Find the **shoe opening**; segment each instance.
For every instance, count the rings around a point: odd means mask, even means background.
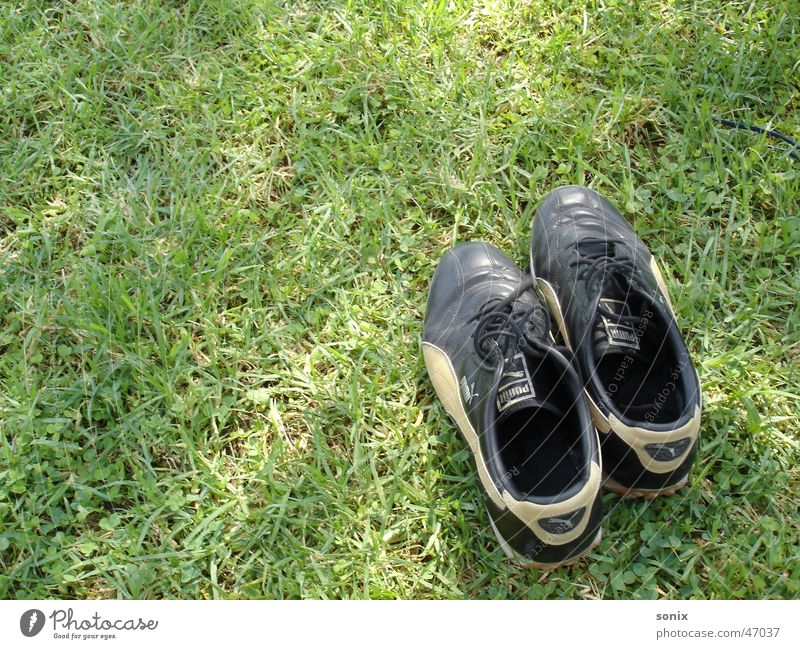
[[[584,480],[587,463],[587,449],[581,438],[582,427],[575,400],[580,398],[580,390],[572,372],[550,354],[546,354],[542,358],[518,357],[506,374],[517,380],[512,383],[501,381],[497,402],[499,412],[496,427],[498,450],[495,460],[511,495],[517,498],[528,496],[555,498]],[[504,389],[517,396],[517,400],[508,407]],[[527,381],[529,385],[521,385],[520,380]],[[522,373],[523,379],[516,378]]]
[[[672,423],[681,416],[686,405],[685,394],[681,381],[682,370],[666,316],[643,296],[631,292],[624,300],[603,299],[593,328],[594,355],[596,376],[609,399],[620,413],[629,420],[653,424]]]

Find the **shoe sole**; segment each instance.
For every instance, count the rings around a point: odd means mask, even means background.
[[[557,295],[551,284],[545,280],[537,278],[534,271],[532,253],[530,259],[530,271],[537,293],[548,308],[549,312],[555,316],[554,320],[563,339],[568,348],[573,349],[565,324],[560,306],[557,299]],[[684,487],[688,481],[688,475],[677,483],[657,489],[639,489],[626,487],[609,476],[605,478],[604,487],[608,490],[626,497],[651,499],[660,496],[668,496],[672,495]],[[651,269],[656,278],[659,288],[665,297],[674,318],[674,311],[661,273],[653,257],[651,263]],[[590,394],[584,388],[584,394],[590,404],[596,408]],[[545,284],[548,290],[544,291]]]
[[[615,480],[610,476],[606,476],[604,480],[603,487],[607,490],[622,496],[633,498],[637,498],[652,499],[659,496],[669,496],[673,495],[687,485],[688,481],[688,475],[677,483],[658,489],[642,489],[626,487]]]
[[[546,563],[533,561],[515,551],[508,543],[500,533],[491,517],[487,512],[491,527],[496,537],[505,556],[516,561],[524,568],[532,569],[551,570],[560,567],[567,567],[576,563],[587,556],[598,546],[602,539],[602,528],[599,529],[589,547],[584,550],[580,553],[562,562],[554,563]]]

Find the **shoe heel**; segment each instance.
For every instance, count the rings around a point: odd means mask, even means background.
[[[578,554],[564,561],[555,563],[537,562],[515,551],[501,534],[492,517],[491,512],[487,507],[487,515],[489,519],[491,527],[505,556],[517,562],[521,567],[525,568],[545,570],[551,570],[559,567],[572,565],[587,556],[598,546],[602,539],[602,528],[598,528],[596,535],[592,540],[589,546]]]

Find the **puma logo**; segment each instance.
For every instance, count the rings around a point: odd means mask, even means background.
[[[511,358],[507,364],[508,369],[503,374],[497,391],[496,402],[497,410],[501,413],[511,406],[536,397],[524,354],[518,353]],[[514,367],[519,369],[512,369]]]
[[[691,439],[687,437],[672,442],[660,443],[653,443],[645,445],[645,451],[655,460],[661,462],[668,462],[674,460],[684,454],[689,448],[691,444]]]
[[[474,381],[471,386],[467,381],[465,377],[461,377],[460,381],[460,385],[463,401],[471,403],[474,398],[478,396],[474,391]]]
[[[566,525],[573,526],[573,518],[549,517],[549,521],[555,524],[561,524]]]
[[[552,534],[564,534],[574,529],[582,519],[586,511],[586,507],[582,507],[574,511],[562,515],[543,518],[539,519],[538,523],[544,530]]]

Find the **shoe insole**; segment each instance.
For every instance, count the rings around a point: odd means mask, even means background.
[[[519,410],[502,422],[498,437],[501,448],[500,459],[508,477],[522,494],[541,496],[554,496],[560,494],[580,479],[579,447],[574,434],[568,436],[567,431],[577,429],[574,415],[563,416],[540,408]]]
[[[622,366],[624,356],[617,354],[603,356],[597,366],[598,375],[605,390],[616,406],[623,414],[633,419],[655,423],[668,423],[676,420],[681,414],[683,407],[682,393],[679,387],[679,377],[675,376],[673,366],[655,354],[649,357],[645,354],[625,357],[626,368]]]

